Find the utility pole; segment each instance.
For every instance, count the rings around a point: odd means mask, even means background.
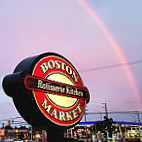
[[[86,123],[86,110],[84,113],[84,118]]]
[[[85,123],[87,121],[86,112],[87,111],[89,110],[86,109],[87,107],[86,105],[85,109],[84,113]]]
[[[107,103],[102,103],[104,106],[107,119],[108,117],[108,112],[107,107]]]
[[[140,118],[139,111],[137,111],[138,123],[140,123]]]

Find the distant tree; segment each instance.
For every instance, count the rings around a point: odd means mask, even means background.
[[[13,129],[11,126],[7,125],[6,124],[5,129]]]
[[[26,127],[21,125],[19,128],[20,129],[28,129]]]
[[[2,123],[2,127],[0,129],[4,129],[4,123]]]
[[[104,120],[103,121],[99,121],[95,124],[93,125],[92,130],[96,132],[97,130],[97,132],[100,131],[100,132],[105,134],[106,135],[108,131],[111,136],[112,134],[115,130],[115,126],[114,125],[115,123],[112,118],[110,118],[104,117]]]
[[[14,129],[18,129],[18,127],[16,125]]]

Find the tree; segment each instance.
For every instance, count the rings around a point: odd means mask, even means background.
[[[107,133],[108,131],[111,136],[115,129],[114,123],[115,125],[115,123],[111,117],[110,119],[106,117],[105,116],[103,121],[99,121],[95,124],[94,125],[92,128],[92,130],[96,132],[100,131],[100,132],[105,134],[103,135],[107,135]]]
[[[6,128],[4,129],[14,129],[10,126],[8,125],[4,127]]]
[[[20,129],[28,129],[26,127],[21,125],[19,128]]]

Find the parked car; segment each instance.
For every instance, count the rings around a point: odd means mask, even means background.
[[[25,142],[23,140],[19,139],[14,139],[13,142]]]
[[[8,142],[12,142],[14,140],[12,139],[8,138],[10,139],[6,139],[3,141]]]

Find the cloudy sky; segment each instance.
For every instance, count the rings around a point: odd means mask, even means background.
[[[142,46],[141,48],[142,40],[142,20],[141,16],[142,10],[142,0],[71,0],[26,0],[1,0],[0,3],[0,81],[0,119],[15,117],[19,115],[14,106],[12,99],[5,95],[2,88],[2,80],[5,75],[12,73],[19,62],[27,57],[37,55],[46,52],[55,52],[60,54],[69,59],[79,72],[83,80],[84,84],[90,90],[91,100],[87,107],[88,112],[100,112],[104,111],[104,105],[101,103],[107,103],[108,111],[142,111],[142,63]],[[132,122],[136,116],[132,115],[127,115]],[[117,116],[117,119],[122,119]],[[130,64],[127,66],[123,64]]]

